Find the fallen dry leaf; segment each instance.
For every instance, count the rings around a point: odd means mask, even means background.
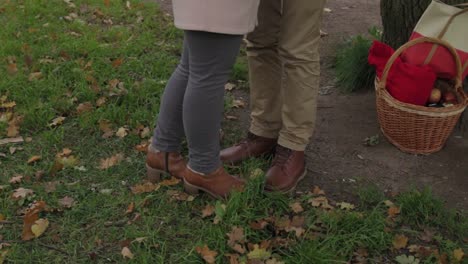
[[[236,108],[244,108],[246,104],[245,103],[245,102],[240,99],[237,99],[233,101],[233,107]]]
[[[58,181],[55,181],[51,182],[45,182],[44,184],[44,188],[47,193],[51,193],[56,191],[56,188],[59,183]]]
[[[21,147],[9,147],[9,151],[12,156],[15,152],[16,153],[17,150],[23,150],[23,148]]]
[[[309,199],[309,203],[314,207],[320,207],[324,209],[333,209],[333,208],[329,203],[327,198],[323,196],[319,196],[319,197]]]
[[[394,248],[398,250],[401,249],[406,248],[408,241],[408,237],[407,237],[404,235],[396,235],[392,243]]]
[[[388,209],[388,215],[390,218],[394,218],[398,215],[400,214],[400,207],[394,206],[396,205],[391,205]]]
[[[216,259],[216,256],[219,254],[215,251],[213,251],[209,249],[207,245],[206,245],[202,247],[199,247],[201,246],[196,247],[196,250],[199,255],[204,259],[206,263],[210,264],[215,263]]]
[[[228,239],[229,238],[228,242],[228,246],[229,246],[237,252],[241,254],[244,254],[246,250],[242,244],[245,242],[244,239],[244,229],[241,227],[233,226],[231,232],[227,233]]]
[[[135,239],[130,243],[138,242],[136,243],[143,243],[146,239],[147,241],[147,237],[140,237]]]
[[[65,148],[61,150],[63,151],[57,154],[57,155],[61,157],[65,157],[70,156],[73,151],[72,150],[68,148]]]
[[[9,183],[14,184],[16,184],[21,183],[21,182],[24,177],[23,175],[17,175],[13,177],[9,180]]]
[[[461,262],[465,254],[464,255],[464,251],[460,248],[456,249],[453,252],[454,259],[458,262]]]
[[[12,138],[0,139],[0,146],[3,145],[16,143],[20,143],[24,142],[24,141],[23,137],[15,137],[17,138]]]
[[[113,132],[112,125],[109,120],[100,120],[99,123],[99,127],[102,132],[104,132],[105,133],[101,136],[104,138],[108,138],[113,136]]]
[[[160,185],[158,184],[154,184],[150,182],[146,182],[143,184],[139,184],[132,187],[131,188],[132,193],[135,194],[147,193],[155,191],[159,189],[160,187]]]
[[[209,203],[202,211],[202,218],[205,218],[213,215],[215,210],[215,207],[213,205],[209,205]]]
[[[27,164],[31,164],[36,162],[42,159],[42,157],[37,155],[36,156],[32,156],[27,162]]]
[[[237,254],[230,254],[228,253],[224,255],[225,257],[229,258],[229,264],[240,264],[239,259],[240,256]]]
[[[52,120],[52,121],[49,125],[49,127],[55,127],[60,125],[63,124],[63,123],[66,118],[61,116],[62,117],[58,117]]]
[[[312,193],[314,195],[318,195],[316,196],[321,195],[325,195],[325,192],[318,187],[319,186],[314,186]]]
[[[123,257],[124,258],[133,259],[134,257],[133,253],[132,253],[128,247],[123,247],[121,253]]]
[[[46,219],[41,219],[43,218],[36,220],[34,224],[31,227],[31,231],[37,239],[39,237],[45,232],[49,225],[49,221]]]
[[[116,136],[120,138],[123,138],[127,136],[128,134],[128,129],[124,127],[120,127],[116,133]]]
[[[126,212],[125,211],[126,216],[127,214],[131,214],[133,212],[135,207],[135,203],[133,202],[131,202],[128,206]]]
[[[150,127],[145,127],[141,130],[140,134],[140,138],[144,139],[145,138],[149,138],[151,134],[151,132],[149,128]]]
[[[430,257],[433,253],[433,251],[430,247],[426,247],[417,245],[411,245],[407,247],[409,251],[409,252],[417,254],[416,255],[416,256],[424,258]]]
[[[55,176],[57,172],[65,168],[73,168],[77,166],[78,166],[79,162],[78,158],[77,158],[72,155],[70,155],[72,151],[68,149],[64,149],[62,152],[57,154],[54,163],[53,167],[51,168],[50,175]]]
[[[328,36],[329,34],[327,32],[320,30],[320,37],[323,37],[321,38]]]
[[[94,108],[93,104],[90,102],[87,102],[79,104],[77,108],[76,109],[76,110],[78,114],[79,115],[83,113],[92,111]]]
[[[32,72],[34,73],[30,73],[28,79],[29,81],[33,81],[38,80],[42,78],[42,73],[40,72]]]
[[[268,222],[264,220],[260,220],[252,222],[249,225],[252,229],[257,230],[261,230],[265,228],[268,224]]]
[[[169,178],[171,179],[166,179],[160,182],[159,185],[164,186],[171,186],[179,184],[181,181],[181,180],[174,177]]]
[[[235,121],[233,120],[238,120],[238,117],[230,115],[226,115],[225,118],[228,120]]]
[[[20,129],[19,126],[15,125],[9,125],[7,129],[7,137],[14,138],[12,137],[17,137],[19,134],[20,133],[19,130]]]
[[[10,109],[15,107],[16,106],[16,102],[12,101],[10,102],[6,102],[0,101],[0,108],[6,109]]]
[[[105,97],[100,97],[96,102],[96,106],[99,107],[103,106],[107,101],[107,98]]]
[[[168,190],[167,193],[173,200],[182,201],[186,201],[191,202],[195,199],[194,196],[187,194],[187,193],[176,190]]]
[[[425,242],[431,242],[434,238],[434,234],[435,236],[436,232],[428,229],[425,229],[424,232],[419,235],[419,239],[420,239]]]
[[[142,143],[135,146],[135,150],[139,151],[137,152],[142,152],[147,153],[148,148],[150,144],[150,142],[146,141],[144,142],[142,142]]]
[[[22,188],[18,188],[13,192],[12,197],[13,199],[17,200],[26,198],[26,197],[31,195],[35,192],[33,190],[29,189]]]
[[[284,229],[285,231],[290,232],[294,231],[297,238],[301,236],[305,233],[305,229],[303,228],[305,220],[305,217],[303,216],[294,216],[292,220],[290,222],[286,221],[284,222],[288,224],[287,225]]]
[[[122,161],[124,160],[124,155],[120,153],[109,158],[103,159],[101,160],[100,164],[99,169],[104,170],[117,165]]]
[[[355,206],[352,204],[344,202],[340,202],[342,203],[337,203],[336,206],[339,206],[340,209],[345,210],[351,210],[355,209]]]
[[[122,65],[123,61],[123,59],[121,58],[119,58],[112,61],[112,67],[117,68]]]
[[[231,83],[227,83],[225,86],[225,90],[227,91],[231,91],[236,88],[236,85]]]
[[[255,244],[253,250],[248,253],[247,255],[248,259],[261,260],[265,260],[270,258],[271,257],[271,253],[265,249],[264,248],[260,248],[258,244]]]
[[[36,237],[32,230],[31,229],[32,227],[36,222],[39,218],[39,214],[45,209],[46,205],[47,204],[43,201],[39,201],[34,204],[30,209],[28,209],[23,219],[24,223],[23,222],[22,240],[30,240],[35,238]]]
[[[9,75],[15,75],[18,71],[17,64],[15,63],[11,63],[7,65],[7,71]]]
[[[291,204],[290,203],[290,208],[292,209],[294,213],[300,213],[304,211],[303,207],[302,207],[300,202],[295,202]]]
[[[74,206],[75,204],[75,200],[72,198],[68,196],[67,196],[63,198],[58,200],[59,205],[66,208],[70,208]]]

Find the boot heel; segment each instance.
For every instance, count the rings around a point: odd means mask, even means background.
[[[199,192],[200,190],[196,187],[190,184],[185,181],[184,182],[184,189],[186,193],[191,195],[195,195],[199,194]]]
[[[154,183],[158,183],[165,174],[166,176],[166,172],[160,170],[154,169],[147,165],[146,164],[147,172],[147,178],[150,182]]]

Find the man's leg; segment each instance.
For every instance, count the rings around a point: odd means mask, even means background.
[[[269,138],[277,138],[281,127],[281,85],[282,68],[278,53],[278,48],[280,32],[281,14],[282,0],[261,0],[258,13],[258,19],[259,23],[256,29],[251,33],[247,35],[247,52],[249,67],[249,72],[251,107],[251,116],[252,120],[250,132],[258,136]]]
[[[282,89],[282,128],[279,134],[278,144],[274,161],[266,176],[266,189],[287,192],[294,190],[298,183],[306,174],[304,151],[312,135],[315,123],[316,109],[320,71],[319,49],[320,35],[320,28],[325,0],[284,0],[278,51],[283,64],[284,78]]]
[[[221,158],[223,162],[231,164],[236,164],[250,157],[255,157],[271,153],[275,148],[279,132],[282,126],[281,121],[281,82],[282,68],[278,53],[278,47],[280,31],[282,0],[261,0],[258,13],[258,19],[259,23],[256,29],[251,33],[247,35],[247,49],[250,77],[251,116],[252,120],[249,136],[239,144],[229,148],[225,149],[221,152]]]
[[[282,128],[280,132],[279,144],[290,149],[297,151],[304,151],[313,133],[315,124],[316,116],[317,100],[320,77],[320,57],[319,52],[320,34],[320,30],[324,7],[326,0],[283,0],[283,14],[281,26],[281,34],[279,42],[279,50],[280,56],[284,64],[285,79],[283,86]]]

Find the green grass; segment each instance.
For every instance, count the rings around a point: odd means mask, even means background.
[[[166,82],[177,63],[180,53],[182,34],[154,4],[133,0],[129,11],[125,6],[127,1],[110,1],[110,7],[100,0],[74,1],[75,8],[60,0],[0,1],[0,21],[4,27],[0,32],[0,98],[16,102],[14,113],[25,117],[20,126],[20,136],[33,138],[31,142],[0,146],[0,177],[0,216],[5,222],[0,223],[0,264],[4,253],[8,263],[204,263],[195,248],[204,245],[217,252],[216,263],[227,263],[226,254],[236,253],[228,244],[227,234],[236,226],[244,229],[246,252],[238,257],[246,264],[254,244],[272,242],[266,250],[274,259],[290,263],[346,263],[354,258],[358,250],[365,249],[370,263],[380,263],[408,250],[394,251],[391,244],[394,235],[404,233],[415,243],[419,243],[417,236],[428,227],[437,231],[433,241],[428,244],[453,260],[453,250],[461,248],[466,252],[467,218],[465,213],[449,211],[428,191],[403,193],[394,200],[401,209],[401,214],[391,222],[387,217],[386,197],[376,188],[361,190],[358,195],[360,201],[352,211],[312,207],[308,200],[317,197],[310,192],[296,197],[263,192],[263,172],[268,168],[269,160],[252,159],[237,167],[230,167],[229,171],[250,180],[247,189],[225,201],[216,201],[202,194],[191,201],[174,199],[172,192],[182,193],[182,186],[164,186],[150,193],[132,194],[131,187],[143,182],[145,177],[145,155],[133,148],[144,140],[134,131],[140,126],[152,128],[157,117],[160,98]],[[49,207],[39,217],[49,219],[50,225],[43,235],[31,241],[21,241],[24,210],[38,200],[44,200]],[[56,156],[65,148],[69,148],[78,160],[76,164],[52,174]],[[109,120],[114,132],[123,125],[129,129],[129,136],[103,138],[99,126],[100,120]],[[233,72],[232,81],[247,81],[247,66],[245,56],[240,56]],[[293,230],[286,230],[280,223],[298,216],[304,217],[303,232],[298,238]],[[124,160],[106,170],[99,169],[100,160],[122,152]],[[35,194],[17,202],[11,196],[19,187],[32,189]],[[226,131],[225,145],[233,143],[243,135],[234,127]],[[117,78],[126,91],[112,95],[108,85]],[[92,111],[78,114],[77,105],[88,102],[94,106]],[[70,208],[62,208],[59,200],[70,196],[76,203]],[[208,204],[217,208],[214,215],[202,218],[202,211]],[[134,255],[134,260],[125,260],[120,253],[126,245]],[[5,138],[8,126],[7,121],[0,121],[0,138]],[[60,116],[67,117],[58,127],[48,127],[53,119]],[[305,211],[293,213],[289,205],[298,201]],[[16,59],[18,72],[9,74],[8,62]],[[42,79],[28,81],[31,72],[42,72]],[[24,176],[22,183],[8,183],[15,174]],[[36,154],[42,157],[37,163],[27,164],[28,159]],[[226,110],[232,107],[233,97],[227,96],[225,102]],[[250,224],[265,221],[266,225],[261,231]],[[425,263],[436,263],[437,256],[424,258]],[[79,16],[72,21],[65,19],[72,11]],[[97,99],[107,97],[106,103],[98,107]],[[6,116],[6,108],[0,108],[0,120]],[[125,213],[131,203],[136,204],[132,213]],[[10,148],[14,146],[23,148],[10,155]],[[121,59],[123,64],[114,68],[113,61]],[[147,238],[142,242],[130,242],[141,237]],[[219,223],[213,224],[215,217],[219,219]],[[49,190],[54,183],[57,188]],[[105,24],[100,16],[104,14]]]
[[[370,37],[361,35],[354,36],[348,39],[339,47],[334,67],[335,67],[336,78],[339,89],[343,92],[348,93],[372,88],[374,84],[375,70],[372,66],[368,64],[368,55],[373,39],[380,39],[380,33],[376,28],[372,28],[369,32]]]

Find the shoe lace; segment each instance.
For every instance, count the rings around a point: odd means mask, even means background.
[[[273,161],[273,166],[284,166],[289,160],[291,156],[292,150],[289,149],[278,145],[278,148],[277,146],[275,157]]]

